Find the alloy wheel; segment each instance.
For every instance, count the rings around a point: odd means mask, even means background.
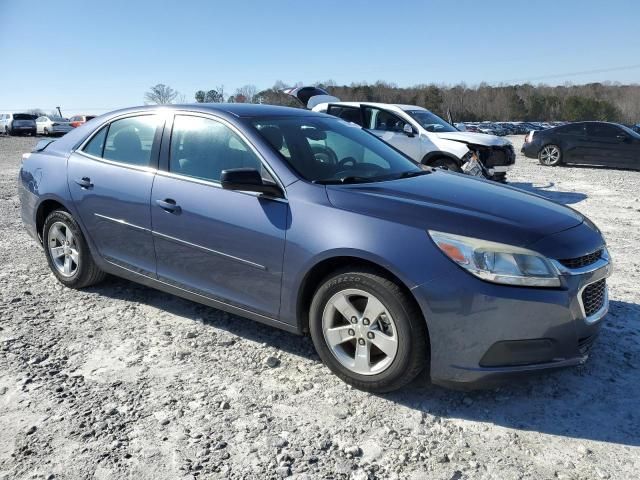
[[[540,154],[540,158],[545,165],[554,165],[558,163],[561,154],[559,148],[553,145],[548,145],[543,148]]]
[[[62,222],[56,222],[51,225],[48,234],[48,248],[53,263],[57,271],[65,277],[72,277],[77,272],[79,264],[79,252],[76,238],[69,226]]]
[[[347,289],[336,293],[330,298],[325,307],[322,318],[322,328],[325,341],[334,357],[345,367],[355,373],[362,375],[372,375],[381,373],[391,365],[398,350],[398,336],[395,323],[388,310],[380,300],[371,293],[358,289]]]

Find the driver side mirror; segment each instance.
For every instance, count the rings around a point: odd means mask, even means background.
[[[283,192],[277,184],[268,181],[264,181],[260,173],[257,169],[249,168],[239,168],[235,169],[222,170],[220,181],[223,189],[232,190],[258,192],[278,198],[283,198]]]
[[[628,137],[629,138],[626,134],[622,133],[617,135],[616,136],[617,140],[621,142],[627,141]]]
[[[403,129],[403,131],[407,136],[412,137],[414,136],[414,132],[413,128],[410,124],[406,123],[405,122]]]

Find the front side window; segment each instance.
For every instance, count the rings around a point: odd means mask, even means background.
[[[173,173],[215,182],[219,181],[222,171],[240,168],[253,168],[259,170],[265,178],[269,175],[263,169],[259,158],[235,132],[221,122],[208,118],[186,115],[175,115],[171,140],[169,170]]]
[[[587,131],[589,135],[598,138],[614,139],[618,135],[622,133],[620,129],[613,125],[596,123],[587,124]]]
[[[399,133],[402,133],[406,122],[401,119],[396,115],[388,111],[372,107],[363,107],[364,121],[364,128],[380,131],[387,131]]]
[[[311,117],[284,117],[254,120],[253,124],[256,129],[288,163],[295,171],[308,181],[319,183],[361,183],[388,180],[421,174],[423,171],[417,164],[371,134],[356,125],[334,118],[323,118]],[[283,154],[282,149],[286,143],[287,153]]]
[[[150,166],[151,160],[151,152],[155,135],[159,124],[159,115],[143,115],[116,120],[109,125],[104,146],[103,158],[125,164],[145,167]]]

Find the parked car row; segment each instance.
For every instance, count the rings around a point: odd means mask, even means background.
[[[531,131],[539,131],[568,123],[569,122],[490,122],[464,122],[455,125],[461,130],[482,133],[500,136],[526,134]]]
[[[0,133],[7,135],[53,135],[62,135],[96,117],[95,116],[83,115],[74,116],[69,119],[55,115],[48,115],[38,116],[27,113],[6,113],[0,115]]]

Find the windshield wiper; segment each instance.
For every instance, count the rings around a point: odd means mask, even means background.
[[[334,184],[345,184],[362,183],[366,182],[375,181],[375,177],[371,178],[370,177],[352,176],[346,176],[339,179],[313,180],[313,183],[323,184],[327,185]]]
[[[433,172],[430,170],[418,170],[416,171],[409,171],[401,173],[397,178],[399,179],[404,178],[408,178],[429,174]]]

